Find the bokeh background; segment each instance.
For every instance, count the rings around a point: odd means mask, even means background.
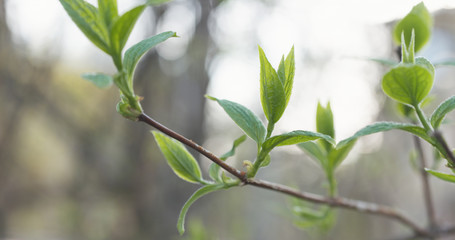
[[[305,232],[292,224],[288,197],[248,186],[208,195],[193,205],[187,217],[187,233],[180,238],[175,227],[181,206],[197,187],[181,180],[174,175],[157,148],[148,126],[122,118],[115,110],[119,94],[115,88],[99,89],[79,77],[84,72],[114,73],[114,66],[108,57],[89,42],[70,20],[57,0],[0,0],[0,239],[48,240],[55,239],[73,240],[162,239],[240,239],[389,239],[410,234],[408,229],[391,220],[340,209],[334,228],[325,235]],[[405,15],[418,1],[351,0],[347,1],[325,0],[175,0],[162,6],[148,9],[140,19],[127,47],[144,38],[163,31],[176,31],[180,37],[166,41],[142,59],[136,72],[135,83],[136,91],[145,98],[142,103],[145,111],[154,118],[218,154],[224,153],[241,132],[217,104],[204,100],[204,94],[232,100],[247,106],[264,119],[259,99],[259,64],[257,45],[262,47],[273,65],[277,66],[282,55],[295,45],[296,73],[293,94],[287,110],[276,128],[276,133],[299,129],[314,130],[316,103],[330,101],[333,109],[338,140],[345,138],[366,125],[379,120],[405,121],[395,113],[395,104],[386,99],[379,86],[381,76],[386,68],[365,58],[397,58],[390,33],[393,21]],[[423,227],[426,223],[420,177],[409,161],[413,148],[411,136],[398,131],[362,138],[337,173],[341,196],[379,203],[399,208]],[[260,178],[298,187],[305,191],[325,194],[323,173],[314,162],[295,147],[284,147],[272,153],[272,163],[259,174]],[[424,2],[436,18],[432,40],[420,54],[434,61],[455,58],[455,2],[448,0]],[[453,185],[431,178],[438,222],[455,223],[455,192]],[[432,94],[436,100],[424,110],[429,113],[455,90],[454,68],[438,68]],[[241,169],[242,160],[254,160],[254,143],[249,142],[240,147],[237,156],[228,161]],[[144,1],[118,0],[121,13]],[[455,144],[453,123],[444,126],[444,134],[451,145]],[[209,167],[209,160],[197,157],[204,171]],[[431,150],[426,148],[427,157],[431,159]]]

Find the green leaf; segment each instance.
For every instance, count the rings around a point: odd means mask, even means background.
[[[191,205],[197,200],[203,196],[209,193],[219,190],[228,188],[230,186],[228,186],[224,184],[216,184],[212,185],[207,185],[197,190],[187,201],[184,205],[180,212],[179,218],[178,219],[177,228],[181,236],[185,231],[185,227],[184,227],[186,215]]]
[[[290,145],[319,139],[323,139],[331,144],[335,144],[335,141],[329,136],[324,134],[300,130],[296,130],[291,132],[275,136],[268,139],[262,144],[262,149],[258,159],[262,159],[264,157],[274,148],[278,146]]]
[[[316,117],[316,126],[317,132],[330,136],[331,138],[335,138],[335,133],[333,119],[333,114],[330,106],[330,102],[328,102],[326,107],[325,108],[318,102]],[[332,147],[330,143],[327,142],[323,143],[323,144],[327,151],[329,151]]]
[[[242,135],[242,136],[236,139],[233,143],[233,145],[231,149],[220,157],[220,159],[224,161],[228,158],[235,155],[235,151],[238,146],[246,140],[246,135]],[[222,182],[221,176],[220,175],[221,171],[221,167],[215,163],[212,163],[209,168],[209,174],[212,179],[217,182]]]
[[[286,107],[286,95],[285,90],[283,84],[280,80],[275,69],[271,65],[267,59],[262,49],[258,47],[259,51],[260,63],[261,68],[260,73],[260,91],[261,101],[264,113],[267,118],[270,122],[275,123],[280,119]]]
[[[81,75],[82,78],[91,82],[100,88],[106,88],[110,87],[113,83],[113,78],[110,76],[105,74],[97,73],[85,73]]]
[[[443,120],[448,113],[455,109],[455,96],[452,96],[439,105],[430,117],[430,120],[431,124],[435,130],[436,129],[439,128],[440,125]]]
[[[95,7],[89,3],[83,0],[60,0],[60,2],[63,6],[67,13],[78,27],[86,36],[93,43],[100,49],[110,55],[110,46],[108,30],[103,18]]]
[[[200,168],[197,162],[194,158],[186,149],[183,144],[175,140],[168,137],[161,133],[156,131],[152,131],[156,141],[161,151],[165,157],[169,166],[170,166],[177,176],[186,181],[194,183],[204,183],[204,180],[202,179],[201,172]]]
[[[164,32],[142,41],[136,44],[130,48],[126,51],[123,63],[125,69],[128,77],[128,79],[132,79],[134,71],[139,60],[145,53],[158,44],[166,40],[171,37],[177,37],[176,32],[167,31],[169,32]]]
[[[166,3],[172,1],[170,0],[148,0],[146,3],[146,5],[150,5],[154,6]]]
[[[259,144],[261,144],[265,141],[266,131],[265,127],[259,118],[251,111],[247,108],[237,103],[226,100],[222,100],[209,96],[205,96],[211,100],[217,101],[220,105],[236,124],[252,139]]]
[[[403,123],[389,122],[378,122],[367,126],[358,131],[352,136],[339,142],[337,145],[337,149],[343,148],[346,145],[360,137],[380,132],[383,132],[396,129],[406,131],[411,133],[421,138],[434,145],[434,142],[428,134],[427,134],[425,129],[421,127],[415,125]]]
[[[386,66],[392,66],[392,67],[400,63],[394,60],[389,59],[375,58],[367,58],[366,60],[372,61],[375,62],[382,64]]]
[[[111,24],[115,21],[118,16],[117,0],[98,0],[98,6],[100,14],[104,20],[106,26],[111,27]]]
[[[446,181],[455,183],[455,175],[443,173],[443,172],[436,171],[426,168],[425,167],[425,171],[426,171],[434,176],[438,178]]]
[[[246,135],[242,135],[242,136],[236,139],[233,143],[233,145],[231,149],[220,157],[223,161],[230,157],[235,155],[235,152],[236,148],[246,140]]]
[[[455,61],[454,59],[451,59],[447,60],[434,62],[434,64],[432,64],[436,67],[449,66],[455,66]]]
[[[285,97],[286,101],[285,106],[287,106],[288,102],[289,102],[292,91],[293,84],[295,72],[295,61],[294,52],[294,48],[293,46],[286,58],[286,60],[284,60],[284,56],[280,63],[277,73],[279,78],[282,83],[283,87],[284,85]]]
[[[349,153],[352,149],[355,144],[356,141],[354,140],[355,141],[350,141],[342,146],[338,148],[333,148],[328,155],[328,160],[330,169],[334,169],[339,166],[342,162],[348,155]]]
[[[433,21],[431,15],[425,6],[422,2],[415,6],[414,6],[410,13],[407,14],[402,20],[398,22],[394,28],[394,40],[399,43],[401,42],[401,35],[403,31],[404,33],[406,42],[410,42],[411,34],[413,28],[416,34],[415,43],[415,48],[416,52],[420,50],[428,41],[430,39],[433,25]]]
[[[130,10],[121,16],[115,23],[112,28],[111,35],[110,35],[112,43],[112,49],[116,54],[120,55],[122,50],[124,47],[139,17],[143,12],[146,6],[145,5],[141,5]]]
[[[382,84],[383,91],[391,98],[402,103],[414,106],[418,105],[428,94],[433,86],[434,76],[434,69],[428,61],[422,58],[417,58],[415,64],[402,63],[392,69],[383,77]]]
[[[328,160],[327,159],[327,151],[320,145],[315,142],[314,142],[308,141],[310,142],[306,142],[297,144],[297,146],[301,149],[306,153],[319,162],[323,168],[324,169],[326,168]]]

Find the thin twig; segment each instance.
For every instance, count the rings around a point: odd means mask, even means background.
[[[430,230],[431,229],[435,229],[437,226],[434,207],[429,180],[428,174],[425,170],[427,163],[423,150],[423,148],[421,144],[421,140],[416,136],[413,136],[413,138],[414,144],[418,152],[419,156],[420,163],[419,170],[421,176],[422,182],[422,187],[424,196],[425,206]]]
[[[440,143],[446,153],[449,163],[449,166],[450,164],[452,168],[455,168],[455,157],[442,135],[439,131],[435,130],[433,133],[434,138]]]
[[[399,211],[393,208],[372,203],[355,200],[344,198],[330,198],[319,195],[299,191],[290,187],[265,181],[246,177],[246,173],[238,170],[229,165],[210,152],[199,145],[179,134],[161,124],[143,113],[137,119],[161,131],[171,137],[179,141],[202,154],[239,179],[246,185],[250,185],[278,192],[288,195],[293,196],[297,198],[315,203],[324,204],[335,207],[350,209],[371,214],[379,215],[393,219],[398,221],[412,229],[417,236],[430,236],[430,233],[426,230],[420,227]]]

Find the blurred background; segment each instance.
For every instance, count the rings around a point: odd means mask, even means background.
[[[334,228],[325,234],[308,233],[293,225],[289,198],[279,194],[247,186],[209,195],[196,202],[187,214],[187,233],[180,238],[175,227],[181,206],[198,187],[184,182],[174,175],[157,148],[148,126],[122,118],[115,110],[119,94],[115,88],[99,89],[79,77],[84,72],[114,73],[114,66],[109,58],[89,42],[70,20],[57,0],[0,0],[0,239],[48,240],[55,239],[73,240],[166,239],[388,239],[409,234],[409,229],[389,219],[340,209]],[[305,0],[175,0],[162,6],[148,9],[140,19],[126,48],[146,37],[168,30],[176,31],[180,37],[169,40],[144,56],[136,72],[135,83],[136,92],[144,98],[142,104],[146,113],[173,129],[201,144],[216,154],[223,154],[242,133],[216,103],[205,101],[204,94],[239,102],[248,107],[264,119],[259,99],[259,73],[258,44],[264,49],[272,65],[277,66],[282,56],[295,46],[296,70],[293,94],[286,112],[276,127],[276,134],[297,129],[315,131],[315,115],[317,103],[330,101],[334,114],[338,141],[350,136],[358,129],[378,120],[405,121],[395,112],[395,104],[386,99],[378,83],[386,68],[377,63],[363,60],[368,57],[397,59],[395,52],[396,46],[391,39],[391,22],[406,15],[418,1],[371,0],[367,1]],[[362,138],[340,168],[337,175],[341,196],[374,202],[399,208],[422,226],[426,224],[420,177],[409,161],[413,148],[411,136],[400,132],[388,132]],[[323,173],[315,163],[295,147],[283,147],[272,152],[272,163],[259,174],[259,178],[298,187],[304,191],[325,194]],[[434,15],[435,27],[431,41],[420,54],[431,60],[443,60],[455,57],[455,2],[447,0],[424,2]],[[431,178],[437,217],[441,223],[455,223],[455,192],[453,185]],[[432,91],[435,100],[424,109],[429,114],[442,101],[453,94],[455,70],[447,67],[437,69],[435,85]],[[255,144],[248,142],[240,147],[236,156],[228,161],[241,169],[241,161],[254,159]],[[455,143],[453,123],[444,126],[444,134],[452,147]],[[121,13],[144,1],[118,0]],[[206,158],[198,157],[204,171],[211,164]],[[431,159],[431,149],[426,148],[427,157]]]

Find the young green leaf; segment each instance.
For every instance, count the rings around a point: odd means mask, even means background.
[[[262,49],[258,47],[259,51],[260,63],[261,68],[260,71],[260,89],[261,101],[264,113],[268,120],[272,123],[276,123],[281,117],[286,107],[286,95],[285,90],[283,84],[280,80],[275,70],[267,59]]]
[[[119,56],[120,56],[123,49],[129,37],[131,32],[139,17],[143,12],[146,6],[144,5],[140,5],[130,10],[121,16],[115,23],[112,28],[110,36],[112,43],[112,51]]]
[[[110,76],[105,74],[97,73],[85,73],[81,75],[82,78],[91,82],[100,88],[106,88],[110,87],[113,83],[113,78]]]
[[[289,102],[292,91],[293,84],[295,72],[295,61],[294,52],[294,48],[293,46],[286,58],[286,60],[284,60],[284,56],[281,61],[277,72],[278,76],[284,87],[285,93],[285,97],[286,101],[285,106],[287,106],[288,102]]]
[[[307,154],[309,155],[317,161],[319,162],[319,163],[322,167],[324,170],[326,168],[328,161],[327,157],[328,158],[326,149],[317,143],[316,142],[308,141],[310,142],[306,142],[297,144],[297,146],[301,149]]]
[[[66,11],[73,21],[78,27],[86,36],[93,43],[99,48],[106,53],[110,55],[110,49],[109,32],[105,23],[103,17],[94,6],[87,2],[83,0],[60,0],[60,2]]]
[[[428,61],[422,58],[416,58],[416,64],[412,64],[402,63],[392,69],[383,77],[382,84],[383,91],[391,98],[402,103],[414,106],[418,105],[428,94],[433,86],[434,78],[434,69]]]
[[[266,130],[263,124],[259,118],[251,111],[247,108],[237,103],[226,100],[221,100],[210,96],[206,96],[208,99],[213,100],[218,102],[219,104],[237,125],[252,139],[259,144],[261,144],[264,142],[266,134]]]
[[[209,193],[219,190],[229,188],[230,186],[223,184],[215,184],[211,185],[207,185],[197,190],[187,201],[182,208],[178,219],[177,228],[181,236],[185,231],[185,227],[184,227],[186,215],[191,205],[197,200],[203,196],[208,194]]]
[[[439,128],[440,125],[443,120],[448,113],[455,109],[455,96],[452,96],[439,105],[430,117],[430,120],[431,124],[435,130],[436,129]]]
[[[404,33],[406,42],[410,42],[411,34],[413,28],[416,32],[415,47],[415,52],[419,51],[428,41],[431,35],[433,25],[433,21],[431,15],[425,6],[422,2],[415,6],[414,6],[410,13],[407,14],[402,20],[398,22],[394,28],[394,38],[396,42],[401,43],[401,35],[403,31]]]
[[[233,144],[232,148],[227,152],[221,156],[220,155],[220,159],[224,161],[228,158],[235,155],[235,151],[238,146],[246,140],[246,135],[242,135],[242,136],[236,139]],[[221,170],[220,166],[214,163],[212,163],[209,168],[209,174],[212,179],[217,182],[222,182],[221,175],[220,177]]]
[[[156,141],[161,151],[165,157],[169,165],[178,177],[186,181],[194,183],[205,183],[202,177],[200,168],[197,162],[194,158],[186,149],[183,144],[179,142],[168,137],[161,133],[156,131],[152,131]]]
[[[330,106],[330,102],[328,102],[326,107],[325,108],[319,103],[318,102],[316,117],[316,126],[317,132],[327,135],[333,138],[335,138],[335,134],[332,111]],[[322,143],[328,152],[332,147],[330,143],[326,142]]]
[[[354,140],[355,141],[350,141],[342,146],[338,148],[334,148],[329,152],[328,157],[329,168],[332,169],[336,169],[348,155],[349,153],[352,149],[355,144],[356,141]]]
[[[105,24],[109,29],[114,21],[115,23],[116,18],[118,17],[118,13],[117,0],[98,0],[98,6],[100,14],[104,20]]]
[[[166,3],[167,2],[172,1],[170,0],[148,0],[146,3],[146,5],[150,5],[154,6]]]
[[[425,171],[426,171],[436,177],[445,181],[451,182],[455,183],[455,175],[443,173],[443,172],[436,171],[426,168],[425,167]]]
[[[177,37],[176,32],[167,31],[169,32],[164,32],[142,41],[136,44],[130,48],[126,51],[123,63],[125,69],[128,77],[128,79],[132,79],[134,71],[139,60],[145,53],[158,44],[172,37]]]
[[[367,126],[358,131],[352,136],[339,142],[337,145],[337,149],[343,148],[352,141],[356,140],[360,137],[380,132],[383,132],[396,129],[406,131],[411,133],[423,139],[433,145],[435,144],[434,140],[427,134],[425,129],[421,127],[415,125],[403,123],[389,122],[378,122]]]
[[[329,136],[324,134],[300,130],[296,130],[291,132],[275,136],[268,139],[262,144],[262,149],[257,159],[261,159],[264,157],[274,148],[278,146],[291,145],[304,142],[320,139],[322,139],[332,144],[335,144],[335,141]]]

